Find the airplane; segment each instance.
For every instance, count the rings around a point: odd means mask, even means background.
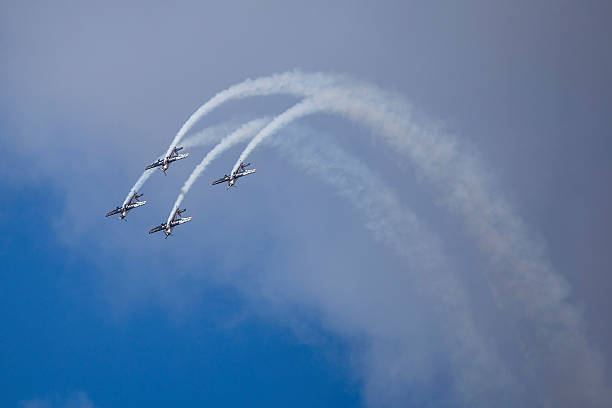
[[[124,219],[129,211],[129,210],[146,204],[146,200],[142,201],[138,199],[144,195],[135,193],[128,202],[121,207],[117,206],[116,209],[109,211],[106,215],[106,217],[111,216],[116,214],[120,214],[119,219]]]
[[[165,232],[166,238],[171,235],[172,228],[178,225],[191,221],[192,217],[181,218],[181,214],[187,210],[185,209],[177,209],[174,214],[170,223],[169,224],[163,223],[158,226],[154,227],[150,229],[149,234],[163,230]]]
[[[175,147],[172,151],[169,156],[168,156],[163,159],[159,159],[155,162],[145,167],[145,170],[151,169],[157,167],[161,167],[161,169],[166,175],[166,171],[171,163],[178,160],[183,159],[189,156],[189,153],[181,154],[177,153],[184,147]]]
[[[247,164],[241,163],[237,169],[232,175],[231,177],[227,175],[220,179],[213,181],[212,185],[221,184],[219,183],[228,182],[228,189],[233,186],[238,178],[254,173],[257,169],[246,170],[244,169],[252,164],[247,162]]]

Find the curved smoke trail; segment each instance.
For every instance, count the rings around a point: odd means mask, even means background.
[[[293,71],[260,78],[253,80],[249,79],[220,92],[196,110],[182,126],[172,141],[166,153],[166,157],[171,153],[173,148],[177,145],[184,136],[195,124],[198,120],[217,107],[226,102],[233,99],[239,99],[254,96],[265,96],[273,94],[285,94],[300,97],[310,96],[315,94],[321,90],[343,81],[343,77],[320,73],[307,74],[297,71]]]
[[[418,218],[416,214],[400,202],[397,196],[384,180],[370,170],[361,160],[357,160],[329,141],[316,143],[320,133],[301,126],[290,126],[287,122],[283,138],[270,138],[261,141],[289,159],[290,163],[303,169],[307,174],[317,177],[320,182],[328,184],[343,198],[347,199],[363,216],[366,221],[365,226],[373,233],[375,238],[404,257],[419,272],[410,274],[412,285],[418,286],[425,296],[437,299],[437,313],[449,316],[447,326],[443,327],[443,337],[449,340],[448,349],[454,364],[455,391],[465,400],[475,399],[475,393],[483,400],[500,402],[499,394],[505,394],[505,404],[510,405],[513,400],[524,398],[523,391],[499,355],[476,326],[469,308],[469,301],[464,287],[452,270],[445,256],[442,243]],[[384,337],[381,332],[366,329],[371,338]],[[418,377],[407,363],[403,369]],[[386,377],[387,367],[377,374]],[[390,330],[400,332],[401,328]]]
[[[165,154],[159,158],[168,156],[189,130],[204,116],[222,104],[234,99],[240,99],[255,96],[265,96],[275,94],[285,94],[300,97],[310,96],[332,85],[341,83],[346,80],[343,76],[320,73],[304,73],[297,71],[292,71],[260,78],[254,80],[248,79],[227,89],[220,92],[196,110],[182,126],[173,139]],[[131,189],[125,199],[123,205],[127,204],[129,200],[144,184],[153,172],[145,170]]]
[[[208,145],[219,142],[221,139],[229,133],[233,132],[243,125],[243,121],[228,120],[217,125],[210,126],[190,135],[187,139],[186,139],[180,144],[185,148]]]
[[[605,369],[601,355],[589,342],[583,332],[583,324],[579,312],[568,300],[568,285],[564,278],[555,272],[537,242],[533,241],[520,218],[513,213],[508,204],[490,192],[485,171],[476,160],[462,153],[453,139],[432,129],[427,123],[419,123],[408,104],[399,97],[386,93],[373,86],[362,85],[345,88],[330,88],[297,104],[272,120],[247,146],[235,164],[233,172],[259,143],[293,121],[305,116],[319,112],[335,113],[368,126],[399,152],[412,158],[426,177],[444,190],[447,196],[447,205],[464,216],[477,241],[489,256],[490,265],[485,274],[498,296],[499,305],[517,324],[526,319],[533,324],[538,340],[529,352],[539,355],[539,364],[528,360],[524,369],[544,378],[552,371],[555,375],[548,375],[547,389],[552,396],[555,389],[564,388],[564,397],[577,404],[586,402],[597,406],[606,404],[612,398],[605,380]]]
[[[167,220],[167,224],[169,224],[175,212],[181,204],[185,196],[189,191],[192,185],[208,166],[217,156],[233,146],[237,143],[241,142],[252,136],[262,128],[269,122],[269,118],[259,118],[246,123],[224,138],[210,151],[206,155],[203,159],[193,171],[185,182],[174,204]],[[199,139],[196,137],[190,139],[194,143]]]
[[[319,109],[319,103],[320,96],[313,96],[295,105],[286,111],[276,117],[257,134],[249,143],[240,155],[233,167],[231,173],[232,174],[237,170],[239,166],[258,145],[265,139],[290,123],[299,118],[315,112]]]

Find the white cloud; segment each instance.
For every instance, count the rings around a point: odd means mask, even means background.
[[[41,398],[20,401],[18,405],[22,408],[95,408],[95,406],[85,391],[76,391],[66,396],[62,397],[60,396],[56,396],[40,399]]]

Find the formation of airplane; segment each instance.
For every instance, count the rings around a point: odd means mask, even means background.
[[[144,195],[135,193],[128,202],[121,207],[117,206],[116,209],[107,212],[106,217],[111,216],[116,214],[120,214],[118,219],[124,219],[129,211],[132,209],[146,204],[146,200],[142,201],[138,200]]]
[[[251,165],[251,163],[246,163],[248,164],[241,163],[237,169],[233,172],[231,176],[225,175],[223,178],[213,181],[212,184],[213,185],[219,184],[224,182],[228,182],[228,189],[233,186],[238,178],[254,173],[255,173],[256,169],[246,170],[245,168]]]
[[[183,159],[189,156],[189,153],[179,154],[178,152],[184,147],[175,147],[169,155],[163,159],[159,159],[155,162],[145,167],[146,170],[151,169],[157,167],[161,167],[161,169],[166,175],[166,171],[171,163],[175,161]]]
[[[163,223],[158,226],[154,227],[149,230],[149,234],[161,231],[163,230],[165,232],[166,238],[172,234],[172,228],[178,225],[191,221],[192,217],[186,217],[184,218],[180,215],[187,210],[185,209],[177,209],[174,214],[169,224]]]
[[[150,229],[149,234],[161,231],[164,231],[166,238],[172,234],[172,229],[178,225],[191,221],[192,217],[182,217],[181,215],[187,209],[177,209],[174,213],[169,223],[163,223]],[[106,217],[118,214],[120,219],[124,219],[129,211],[132,209],[146,204],[147,200],[139,201],[143,194],[134,193],[128,202],[120,207],[118,206],[113,210],[106,213]],[[177,153],[184,147],[174,147],[171,154],[163,159],[159,159],[145,168],[146,170],[158,167],[165,173],[171,163],[188,157],[189,153],[181,154]],[[213,182],[212,185],[228,182],[228,189],[233,186],[238,178],[254,173],[257,169],[245,169],[252,164],[250,163],[245,164],[241,162],[238,168],[230,176],[226,175],[222,178]]]

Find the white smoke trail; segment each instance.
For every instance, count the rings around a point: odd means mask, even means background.
[[[211,126],[203,129],[191,135],[180,144],[186,149],[192,147],[209,145],[215,143],[216,143],[226,135],[238,129],[243,123],[242,121],[237,121],[229,120],[217,125]]]
[[[300,167],[308,174],[316,176],[321,182],[331,185],[341,197],[346,199],[363,214],[368,229],[373,232],[376,238],[405,257],[414,268],[414,273],[410,274],[411,281],[424,295],[437,299],[438,307],[448,323],[443,328],[444,338],[449,339],[449,352],[455,368],[455,390],[464,399],[471,400],[478,394],[478,401],[473,401],[471,406],[482,405],[511,406],[513,401],[523,398],[522,391],[494,348],[477,329],[468,306],[469,302],[463,286],[457,279],[444,255],[441,242],[419,220],[413,212],[400,202],[392,190],[360,160],[356,160],[329,141],[318,141],[319,134],[300,126],[290,126],[281,138],[260,139],[287,157],[291,163]],[[406,375],[406,371],[411,372],[414,368],[399,363],[395,356],[396,375]],[[364,324],[370,338],[386,337],[380,332],[373,332]],[[385,372],[388,367],[377,374],[370,373],[369,377],[373,375],[388,376]],[[404,330],[396,327],[390,330],[395,335]],[[388,379],[383,377],[382,383],[386,383]],[[412,377],[423,374],[411,373]],[[505,397],[500,400],[501,393]]]
[[[538,361],[526,361],[524,369],[545,380],[544,386],[548,392],[548,398],[557,396],[573,405],[589,404],[595,406],[604,406],[612,401],[612,395],[606,381],[602,355],[589,342],[583,332],[583,324],[579,311],[568,301],[568,285],[563,277],[555,273],[539,245],[531,238],[522,222],[502,200],[491,193],[485,171],[476,160],[462,153],[453,139],[416,120],[410,107],[401,98],[384,92],[373,86],[363,85],[343,88],[330,88],[302,101],[275,118],[247,146],[235,164],[233,172],[260,142],[293,121],[307,115],[319,112],[337,113],[350,119],[367,125],[399,152],[412,158],[427,178],[441,187],[447,193],[447,205],[464,216],[478,243],[489,254],[491,267],[486,270],[486,276],[499,297],[500,305],[516,325],[526,319],[532,324],[538,340],[530,344],[527,353],[538,354]]]
[[[167,220],[167,224],[169,224],[175,212],[181,204],[185,196],[189,191],[192,185],[208,166],[217,156],[233,146],[237,143],[244,141],[251,137],[270,121],[268,118],[259,118],[246,123],[224,138],[210,151],[206,155],[203,159],[193,171],[185,182],[174,204]],[[197,137],[190,138],[193,144],[200,142],[201,138]]]
[[[275,118],[258,133],[249,143],[240,155],[232,169],[231,174],[233,174],[238,168],[240,164],[244,161],[257,145],[269,136],[273,134],[280,129],[286,126],[295,120],[303,116],[313,113],[319,109],[318,106],[321,103],[317,101],[321,97],[315,96],[307,99],[295,105]]]
[[[136,182],[132,187],[125,198],[123,203],[122,206],[126,205],[134,194],[136,192],[142,187],[147,180],[153,173],[156,169],[150,169],[148,170],[144,170],[143,172]]]
[[[310,96],[332,85],[337,84],[343,81],[342,77],[328,74],[318,73],[307,74],[297,71],[293,71],[260,78],[253,80],[248,79],[217,94],[203,105],[198,108],[181,127],[168,148],[166,155],[167,157],[184,136],[195,124],[199,120],[208,113],[217,107],[226,102],[233,99],[240,99],[255,96],[264,96],[274,94],[285,94],[300,97]]]

